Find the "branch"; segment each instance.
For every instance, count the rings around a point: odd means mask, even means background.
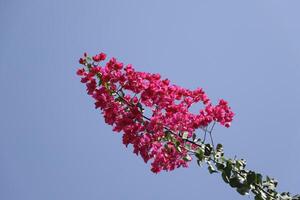
[[[291,196],[288,192],[279,193],[275,190],[278,184],[276,180],[269,177],[268,176],[264,177],[259,173],[246,169],[246,161],[242,159],[232,159],[224,157],[223,147],[220,143],[215,147],[212,135],[213,129],[216,123],[215,119],[210,130],[209,131],[207,126],[199,128],[204,131],[204,138],[202,142],[200,138],[194,138],[195,133],[192,140],[184,134],[175,132],[163,124],[158,124],[163,127],[164,133],[164,141],[172,142],[177,148],[180,144],[180,148],[183,148],[196,157],[199,166],[206,162],[210,173],[220,173],[224,182],[228,184],[242,195],[250,194],[250,191],[255,196],[255,200],[300,200],[300,195]],[[141,103],[135,104],[127,101],[124,97],[123,85],[119,84],[119,88],[115,92],[110,86],[110,82],[103,82],[102,76],[99,72],[95,73],[99,88],[101,86],[105,87],[114,98],[115,102],[118,99],[130,110],[137,107],[144,123],[144,120],[151,121],[151,119],[143,114],[144,109]],[[88,56],[85,60],[81,60],[81,64],[85,65],[88,71],[91,72],[97,65],[87,62],[92,60]],[[205,143],[206,135],[209,132],[211,143]],[[173,142],[180,138],[184,142],[182,143]]]

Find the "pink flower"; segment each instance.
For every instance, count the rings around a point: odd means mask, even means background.
[[[99,54],[92,57],[92,58],[95,62],[99,62],[105,60],[106,58],[106,54],[102,53]]]
[[[212,105],[210,100],[201,87],[192,91],[170,83],[168,79],[161,79],[160,74],[154,74],[143,72],[138,72],[130,65],[125,66],[115,58],[112,58],[102,67],[94,63],[102,61],[106,59],[106,54],[101,53],[92,57],[93,61],[91,64],[86,52],[79,62],[85,67],[77,70],[77,75],[81,77],[81,82],[85,84],[87,92],[95,101],[95,108],[100,110],[104,117],[106,123],[113,126],[113,131],[123,133],[123,143],[125,146],[132,145],[134,153],[142,157],[145,163],[151,160],[151,171],[157,173],[163,170],[170,171],[180,167],[187,167],[190,161],[186,147],[185,149],[186,142],[184,139],[191,138],[197,129],[205,127],[214,121],[228,128],[231,124],[234,114],[226,101],[221,99],[218,105]],[[200,102],[203,104],[203,109],[200,110],[198,114],[194,114],[189,110],[192,105]],[[171,130],[173,134],[167,137],[166,130]],[[190,144],[191,148],[196,148],[196,146]]]

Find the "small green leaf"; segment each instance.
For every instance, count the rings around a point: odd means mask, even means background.
[[[92,58],[88,56],[86,58],[87,61],[91,62],[92,60]]]
[[[195,153],[196,158],[197,157],[199,161],[202,161],[204,158],[204,153],[202,149],[200,148],[199,147]]]
[[[211,165],[212,164],[208,162],[208,169],[210,174],[217,173],[217,169],[216,171],[215,168]]]
[[[101,86],[102,83],[101,76],[98,72],[96,75],[98,79],[98,86]]]
[[[198,166],[202,167],[201,166],[201,162],[202,161],[198,160],[197,161]]]
[[[262,178],[263,178],[261,174],[257,173],[256,176],[256,184],[257,184],[261,185],[262,183]]]
[[[262,196],[261,192],[259,195],[258,193],[255,197],[255,200],[266,200],[266,198]]]
[[[298,194],[296,196],[295,194],[292,198],[294,199],[292,200],[300,200],[300,195]]]
[[[204,155],[208,157],[211,156],[212,151],[213,149],[211,145],[210,144],[206,144],[205,146],[205,150]]]
[[[196,135],[197,134],[193,133],[192,140],[195,141],[196,141]]]
[[[188,138],[188,134],[190,134],[186,131],[184,131],[182,135],[183,140],[184,139],[187,139]]]
[[[237,177],[232,177],[234,178],[230,178],[229,182],[230,186],[235,188],[238,187],[238,188],[242,186],[242,185]]]
[[[187,156],[183,157],[183,160],[186,161],[191,161],[192,159],[190,155],[185,155]]]
[[[217,144],[216,149],[216,151],[221,152],[223,152],[223,145],[221,144]]]
[[[174,138],[175,142],[176,143],[174,143],[176,147],[179,147],[180,146],[180,142]]]
[[[187,143],[186,142],[185,147],[187,150],[191,150],[191,144]]]
[[[227,160],[226,167],[224,168],[224,172],[229,179],[231,176],[232,166],[232,162],[229,160]]]
[[[165,133],[164,139],[165,137],[166,141],[171,141],[172,138],[171,133],[171,132],[167,130],[168,131],[163,132]]]
[[[114,99],[116,100],[114,101],[118,102],[122,102],[122,99],[119,97],[118,97]]]
[[[139,102],[138,101],[137,106],[138,108],[141,113],[145,112],[144,111],[144,109],[141,103]]]
[[[176,150],[179,152],[182,152],[181,148],[179,147],[181,146],[176,146]]]
[[[229,183],[229,178],[224,171],[223,173],[222,171],[222,177],[225,183]]]
[[[239,160],[236,161],[236,166],[239,170],[243,170],[244,169],[246,165],[246,161],[243,159]]]
[[[256,176],[255,172],[251,171],[247,174],[247,182],[249,185],[253,185],[252,184],[257,182],[257,174]]]
[[[243,185],[242,187],[237,188],[237,192],[241,194],[242,195],[244,195],[249,194],[250,188],[251,187],[247,185]]]
[[[216,166],[219,171],[223,171],[225,169],[225,165],[221,163],[216,163]]]

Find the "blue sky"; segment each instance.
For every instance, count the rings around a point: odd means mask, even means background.
[[[121,143],[121,135],[113,133],[110,126],[104,124],[102,116],[94,107],[92,100],[85,93],[85,89],[75,74],[78,58],[86,51],[93,55],[103,50],[109,57],[114,56],[125,63],[131,63],[140,71],[160,73],[174,83],[192,89],[201,86],[215,103],[221,98],[228,100],[236,115],[232,127],[228,129],[218,126],[215,130],[215,142],[223,143],[227,155],[247,159],[248,168],[279,179],[279,190],[300,193],[300,180],[299,176],[300,162],[299,153],[300,131],[299,125],[300,101],[300,14],[299,9],[300,1],[259,0],[249,1],[160,1],[156,0],[148,1],[133,0],[87,1],[30,0],[26,1],[2,0],[0,4],[0,22],[1,26],[0,39],[0,88],[1,92],[0,107],[0,200],[38,200],[125,199],[168,199],[177,200],[185,198],[198,199],[249,199],[238,194],[223,182],[219,175],[209,175],[207,169],[197,167],[195,163],[188,169],[179,169],[169,173],[151,174],[149,165],[145,165],[141,159],[133,154],[131,148],[126,149]]]

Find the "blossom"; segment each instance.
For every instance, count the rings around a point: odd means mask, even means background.
[[[215,107],[202,88],[198,88],[194,90],[186,89],[171,83],[169,79],[162,79],[162,75],[136,71],[132,65],[125,65],[113,57],[103,65],[100,63],[106,59],[106,54],[100,53],[91,58],[86,54],[78,61],[84,67],[77,70],[77,75],[81,77],[81,82],[86,84],[87,94],[91,96],[95,101],[95,108],[100,110],[104,117],[105,122],[113,127],[113,131],[123,133],[122,141],[125,146],[132,145],[134,154],[141,156],[146,163],[151,160],[151,171],[157,173],[163,170],[170,171],[180,167],[186,167],[191,160],[188,154],[188,150],[192,150],[198,148],[194,145],[190,145],[187,149],[187,140],[196,134],[197,129],[206,127],[214,121],[226,127],[230,127],[234,114],[226,101],[221,99]],[[196,114],[190,112],[191,105],[202,102],[203,108]]]
[[[105,60],[106,58],[106,54],[102,53],[101,53],[99,54],[98,54],[92,57],[95,62],[99,62]]]

